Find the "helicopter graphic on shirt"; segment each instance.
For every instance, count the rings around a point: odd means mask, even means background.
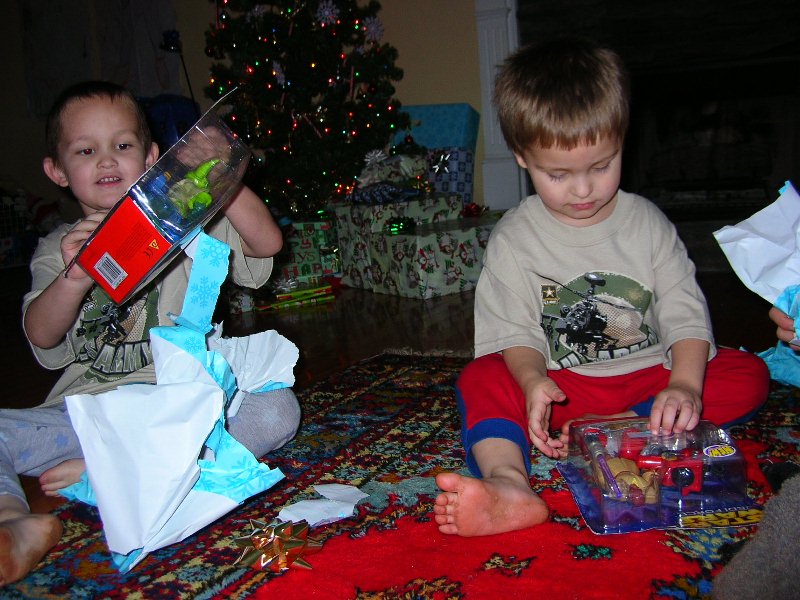
[[[652,299],[652,292],[638,282],[622,275],[611,273],[585,272],[583,276],[565,284],[537,273],[537,278],[553,283],[541,285],[542,303],[541,326],[548,339],[552,360],[567,368],[590,362],[606,360],[633,353],[658,342],[658,334],[643,320]]]
[[[559,350],[562,335],[566,344],[582,354],[587,353],[591,344],[596,349],[603,349],[613,346],[618,340],[605,332],[608,325],[608,317],[600,311],[597,303],[603,301],[596,298],[596,288],[605,286],[607,280],[594,273],[586,273],[583,278],[589,285],[587,292],[574,292],[582,299],[572,305],[561,305],[560,316],[551,327],[558,335],[555,340],[554,345],[555,349]]]

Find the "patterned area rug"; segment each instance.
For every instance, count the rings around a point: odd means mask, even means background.
[[[527,531],[470,539],[441,535],[432,519],[432,503],[436,493],[433,475],[442,470],[462,470],[463,462],[453,384],[466,359],[458,357],[386,354],[368,359],[302,394],[304,421],[299,435],[286,447],[266,457],[268,464],[282,468],[286,479],[221,520],[180,543],[153,553],[127,574],[118,574],[111,564],[96,510],[69,502],[58,511],[66,526],[63,538],[36,571],[19,583],[0,590],[2,598],[305,598],[471,598],[534,597],[547,593],[570,598],[707,598],[727,547],[755,532],[755,527],[664,531],[598,536],[587,529],[553,461],[535,455],[532,482],[552,509],[550,522]],[[232,540],[251,532],[251,520],[271,521],[283,505],[316,496],[315,483],[344,483],[357,486],[370,496],[357,505],[354,517],[311,530],[324,546],[308,558],[312,570],[290,569],[281,574],[234,565],[240,551]],[[761,503],[772,493],[758,465],[766,461],[798,460],[798,391],[776,385],[767,406],[755,422],[733,429],[733,435],[748,458],[749,494]]]

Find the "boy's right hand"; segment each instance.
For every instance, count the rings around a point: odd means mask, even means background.
[[[105,212],[96,212],[87,216],[76,224],[61,239],[60,248],[66,269],[54,278],[44,290],[30,302],[24,316],[24,327],[31,344],[44,349],[54,348],[62,342],[75,323],[82,303],[87,293],[94,284],[93,280],[79,265],[71,263],[80,249],[105,216]]]
[[[105,217],[107,213],[106,211],[98,211],[87,216],[76,224],[61,240],[61,251],[63,260],[65,265],[69,266],[86,241]],[[67,278],[73,280],[89,279],[89,275],[81,268],[77,265],[73,265],[69,270]]]
[[[196,128],[191,129],[180,143],[175,146],[176,158],[189,168],[194,168],[211,159],[219,159],[223,161],[228,161],[232,151],[230,142],[223,130],[213,126],[207,126],[201,131]]]
[[[550,377],[542,377],[531,384],[524,391],[527,405],[529,434],[533,444],[537,449],[550,458],[557,458],[565,456],[565,445],[561,438],[552,438],[549,433],[552,402],[562,402],[566,400],[566,395]]]

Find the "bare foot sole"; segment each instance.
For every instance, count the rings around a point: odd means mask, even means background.
[[[18,580],[26,576],[58,541],[62,535],[63,527],[58,518],[49,514],[27,514],[19,517],[0,522],[0,587]]]
[[[436,498],[434,509],[434,518],[441,532],[447,534],[456,534],[467,537],[494,534],[523,529],[542,523],[547,520],[549,512],[545,502],[527,486],[512,480],[503,478],[494,478],[478,479],[453,473],[440,473],[436,478],[436,482],[442,491]]]
[[[40,475],[39,480],[42,491],[48,496],[59,496],[59,490],[81,481],[81,477],[85,470],[85,460],[81,459],[69,459],[49,469]]]

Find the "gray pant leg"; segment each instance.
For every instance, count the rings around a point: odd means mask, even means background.
[[[25,501],[25,496],[19,481],[18,474],[37,477],[50,468],[66,460],[83,457],[78,438],[73,428],[65,405],[40,408],[14,409],[0,409],[0,494],[11,494]]]
[[[73,428],[65,405],[52,407],[20,409],[0,409],[0,494],[11,494],[26,502],[25,495],[19,481],[18,474],[37,477],[50,468],[70,459],[83,458],[79,440]],[[265,393],[246,395],[236,416],[229,420],[228,431],[257,457],[286,444],[296,433],[300,420],[300,406],[290,387]]]
[[[268,392],[255,394],[247,393],[236,415],[228,420],[228,432],[258,458],[269,452],[282,446],[292,439],[296,433],[300,422],[300,406],[294,393],[289,387]]]
[[[778,494],[766,503],[762,520],[754,537],[747,541],[742,548],[714,579],[711,597],[717,600],[792,600],[798,598],[797,585],[797,575],[800,568],[800,555],[798,551],[798,540],[800,536],[800,475],[795,475],[784,482]]]

